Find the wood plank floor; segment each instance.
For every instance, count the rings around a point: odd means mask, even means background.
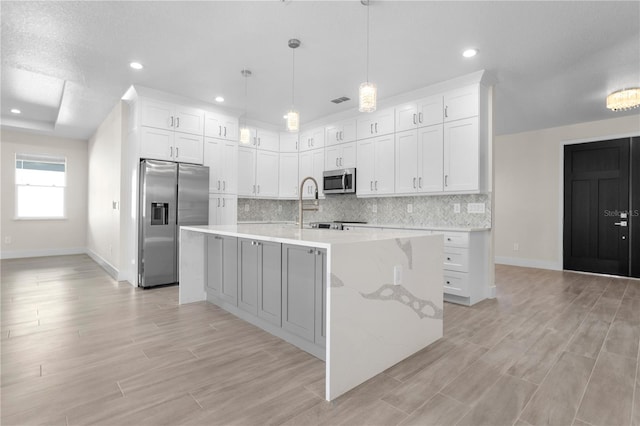
[[[470,308],[445,303],[444,338],[331,403],[323,401],[324,363],[206,302],[177,306],[177,286],[143,291],[113,280],[85,255],[1,261],[1,424],[6,425],[164,425],[262,425],[266,424],[423,425],[640,425],[640,375],[638,371],[640,332],[640,281],[513,267],[496,267],[497,297]]]

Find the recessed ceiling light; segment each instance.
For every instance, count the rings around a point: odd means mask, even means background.
[[[283,117],[283,119],[287,119],[288,117],[288,116],[286,113]]]
[[[130,65],[131,68],[136,70],[140,70],[144,68],[142,64],[138,62],[131,62]]]
[[[470,58],[476,56],[479,50],[471,48],[464,51],[462,54],[465,58]]]
[[[224,97],[220,96],[217,96],[215,99],[215,101],[220,103],[223,102],[224,102]]]
[[[10,110],[11,113],[16,114],[20,114],[21,112],[21,110],[14,108]]]

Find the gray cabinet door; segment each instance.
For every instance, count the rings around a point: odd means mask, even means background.
[[[313,343],[315,339],[315,312],[316,250],[311,248],[282,244],[282,328]]]
[[[259,248],[261,243],[254,240],[246,239],[238,239],[238,308],[257,316],[258,285],[259,257]]]
[[[326,271],[326,250],[316,250],[315,277],[315,343],[323,347],[326,345]]]
[[[237,306],[238,302],[237,269],[237,238],[233,237],[216,236],[208,236],[208,246],[207,255],[208,259],[207,272],[207,292],[212,294],[215,297]]]
[[[258,272],[258,317],[259,317],[277,326],[281,326],[282,308],[282,288],[281,279],[282,275],[281,262],[281,244],[269,242],[260,242],[260,260]]]

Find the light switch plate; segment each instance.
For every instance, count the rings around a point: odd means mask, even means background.
[[[248,203],[246,203],[244,207],[244,211],[247,212],[249,212],[250,208]]]
[[[407,213],[413,213],[413,206],[410,202],[408,205],[407,203]]]
[[[375,203],[373,204],[372,205],[372,211],[373,213],[377,213],[377,204]]]
[[[454,213],[459,213],[461,212],[461,208],[460,203],[454,203]]]
[[[476,213],[481,214],[485,213],[485,204],[483,203],[468,203],[467,206],[467,212],[470,213]]]

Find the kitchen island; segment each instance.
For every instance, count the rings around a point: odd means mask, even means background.
[[[292,225],[257,225],[180,227],[180,271],[179,304],[207,300],[324,360],[326,365],[325,398],[330,401],[442,337],[443,333],[443,237],[412,231],[386,231],[359,230],[348,232],[298,228]]]

